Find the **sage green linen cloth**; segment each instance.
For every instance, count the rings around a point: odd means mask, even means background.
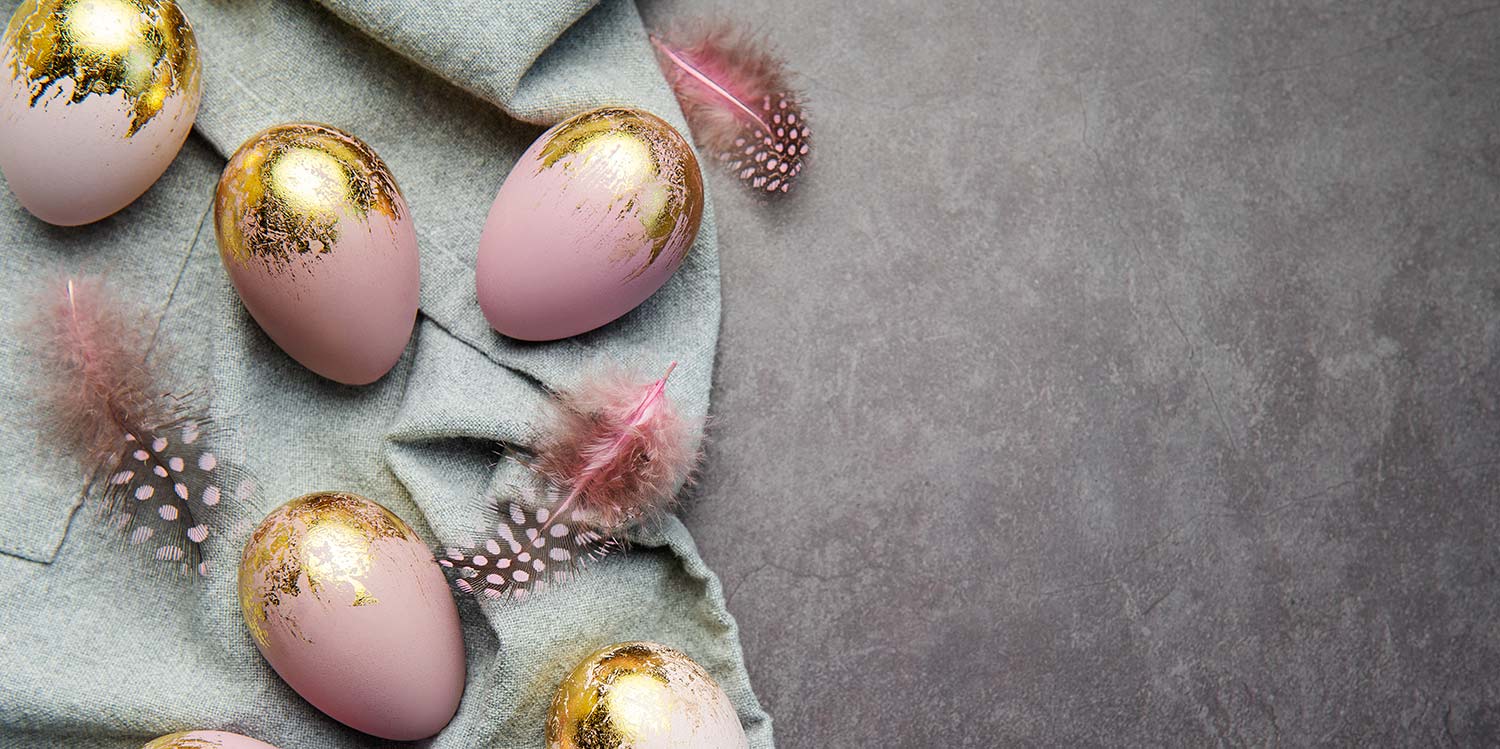
[[[158,735],[196,727],[236,731],[285,748],[391,746],[343,727],[300,700],[263,661],[241,624],[233,583],[240,544],[261,515],[284,500],[319,488],[355,491],[385,503],[435,546],[457,542],[477,521],[478,500],[512,470],[495,459],[498,443],[528,444],[546,388],[567,387],[593,366],[616,365],[653,373],[681,360],[668,392],[691,418],[705,415],[719,316],[718,266],[711,208],[686,264],[660,292],[622,320],[580,337],[549,344],[520,344],[491,332],[475,303],[473,265],[485,212],[513,162],[547,124],[596,105],[644,106],[682,127],[681,114],[658,72],[632,2],[347,0],[182,0],[198,34],[204,66],[204,99],[194,135],[162,181],[126,211],[92,226],[60,229],[31,219],[7,193],[0,200],[0,471],[7,482],[0,496],[0,747],[135,747]],[[220,267],[208,210],[223,161],[249,134],[294,119],[327,122],[359,135],[386,159],[411,206],[422,254],[421,316],[411,344],[397,368],[374,385],[354,389],[322,380],[283,355],[245,313]],[[228,510],[239,522],[207,552],[213,573],[200,583],[150,581],[81,502],[81,466],[39,437],[34,344],[23,329],[38,290],[64,273],[102,274],[123,297],[147,306],[159,328],[152,358],[170,362],[176,384],[211,391],[215,413],[233,420],[262,491],[255,504]],[[468,656],[468,685],[457,717],[430,747],[541,747],[545,713],[556,683],[583,656],[604,644],[637,638],[664,642],[690,653],[725,686],[755,747],[772,746],[770,722],[753,695],[719,582],[705,566],[684,526],[673,518],[580,579],[516,606],[460,602]]]

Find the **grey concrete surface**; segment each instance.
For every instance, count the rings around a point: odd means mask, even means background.
[[[731,597],[754,682],[783,747],[1500,745],[1500,415],[1500,5],[1471,2],[1074,2],[829,2],[825,0],[652,0],[643,9],[656,22],[718,10],[761,26],[805,75],[818,151],[800,195],[774,206],[754,202],[717,176],[725,308],[710,460],[688,522]]]

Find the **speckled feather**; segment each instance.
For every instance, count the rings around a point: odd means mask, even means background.
[[[783,194],[789,192],[800,176],[811,144],[802,95],[791,87],[785,65],[755,34],[726,23],[701,23],[680,25],[650,36],[662,69],[677,96],[698,144],[725,164],[743,184],[762,194]]]
[[[620,535],[631,527],[650,521],[667,512],[678,488],[688,478],[699,456],[691,446],[691,431],[664,393],[674,363],[661,378],[644,386],[618,374],[595,377],[576,390],[560,395],[552,405],[551,423],[544,430],[533,460],[518,459],[529,469],[527,481],[491,503],[495,521],[473,547],[449,549],[438,561],[454,575],[454,584],[460,591],[492,598],[521,598],[546,586],[572,578],[589,563],[622,546]]]
[[[202,547],[212,533],[209,517],[221,500],[245,498],[254,486],[246,471],[216,453],[213,446],[224,435],[200,397],[172,394],[157,382],[158,373],[146,362],[150,341],[146,314],[135,314],[116,301],[98,279],[68,279],[50,292],[34,328],[48,377],[40,395],[55,438],[75,452],[87,474],[85,494],[98,500],[100,515],[122,533],[127,544],[181,572],[207,574]]]
[[[552,585],[565,582],[584,570],[588,564],[619,548],[621,543],[592,525],[582,509],[570,509],[561,514],[555,512],[567,495],[542,477],[536,476],[534,485],[509,488],[509,497],[492,502],[493,523],[483,544],[463,549],[450,549],[438,561],[452,576],[453,584],[459,591],[494,599],[511,598],[521,600]]]

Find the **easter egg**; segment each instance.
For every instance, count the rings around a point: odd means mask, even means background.
[[[245,624],[262,655],[287,684],[321,712],[359,731],[392,740],[417,740],[437,734],[455,715],[463,690],[466,670],[464,649],[456,607],[444,578],[426,546],[401,519],[377,503],[352,493],[318,492],[294,499],[271,512],[252,534],[245,547],[239,569],[239,600]]]
[[[274,126],[251,137],[231,157],[218,184],[214,208],[216,233],[222,262],[248,311],[269,337],[296,361],[321,376],[346,384],[366,384],[381,378],[401,357],[415,324],[419,287],[419,255],[413,223],[406,203],[384,161],[364,142],[336,128],[312,122]]]
[[[679,651],[652,642],[629,642],[606,647],[585,658],[560,684],[551,706],[546,728],[547,749],[745,749],[749,743],[735,711],[726,694],[701,666]]]
[[[78,225],[97,221],[119,211],[145,192],[165,171],[190,133],[200,102],[199,51],[189,22],[173,0],[24,0],[13,14],[0,44],[0,169],[20,204],[37,217],[54,225]]]
[[[221,731],[189,731],[176,733],[160,737],[144,745],[141,749],[276,749],[276,747],[261,741],[240,735]]]
[[[493,202],[480,241],[476,270],[478,302],[492,328],[511,338],[539,341],[569,337],[601,326],[632,310],[661,287],[681,264],[696,238],[703,211],[702,178],[695,155],[682,135],[657,116],[635,108],[602,108],[579,114],[549,129],[520,157]]]

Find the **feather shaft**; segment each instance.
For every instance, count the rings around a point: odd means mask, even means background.
[[[638,430],[643,426],[644,416],[662,398],[668,378],[677,366],[677,362],[672,362],[663,376],[654,383],[629,416],[624,428],[610,438],[607,447],[595,451],[594,456],[572,483],[572,489],[556,514],[561,515],[573,505],[610,466],[613,462],[625,459],[626,448],[631,441],[638,438]]]
[[[718,83],[653,33],[649,38],[654,46],[682,71],[739,110],[766,130],[770,129],[770,124],[748,104]]]

